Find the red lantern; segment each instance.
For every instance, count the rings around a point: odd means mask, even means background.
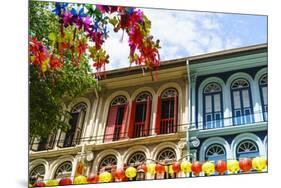
[[[252,163],[251,159],[247,158],[243,158],[239,160],[239,166],[242,171],[246,173],[252,169]]]
[[[175,162],[172,164],[172,168],[175,173],[181,172],[179,171],[181,170],[180,163],[179,162]]]
[[[220,160],[216,162],[215,168],[216,172],[218,172],[220,174],[224,174],[224,173],[227,169],[227,163],[225,161],[221,160]]]
[[[35,182],[33,185],[33,187],[45,187],[46,186],[44,182],[40,181],[39,182]]]
[[[199,174],[202,170],[202,165],[199,161],[195,161],[192,165],[191,168],[192,171],[197,177]]]
[[[99,181],[99,176],[94,174],[91,174],[87,179],[88,183],[98,183]]]
[[[61,186],[70,185],[72,184],[72,180],[69,178],[62,178],[59,182],[60,187]]]
[[[164,173],[165,172],[165,168],[164,165],[158,164],[156,164],[155,169],[156,172],[159,173]]]
[[[144,163],[140,165],[139,165],[137,169],[138,170],[142,169],[146,174],[147,172],[147,167],[145,163]]]
[[[123,169],[119,169],[117,170],[116,170],[115,174],[115,178],[119,180],[123,180],[125,176],[125,173]]]

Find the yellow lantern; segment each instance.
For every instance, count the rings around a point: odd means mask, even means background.
[[[266,164],[266,159],[262,157],[257,157],[252,160],[252,165],[253,169],[254,169],[260,172],[265,169],[267,165]]]
[[[215,167],[214,163],[208,161],[206,162],[202,165],[202,169],[204,173],[208,176],[214,173],[215,171]]]
[[[174,172],[173,167],[172,165],[168,165],[170,166],[165,166],[165,169],[167,173],[168,173],[172,176]]]
[[[152,175],[154,175],[156,171],[155,172],[155,168],[156,164],[152,163],[151,163],[147,165],[147,172]]]
[[[112,176],[111,173],[107,172],[104,172],[100,174],[99,177],[99,182],[104,183],[110,182],[112,180]]]
[[[54,179],[55,180],[49,180],[46,182],[46,186],[58,186],[59,185],[58,181]]]
[[[128,177],[131,181],[133,177],[134,178],[135,177],[137,172],[136,168],[132,167],[130,167],[126,169],[125,173],[126,177]]]
[[[83,176],[78,176],[74,178],[74,184],[77,184],[75,185],[80,184],[87,184],[88,182],[87,181],[87,177]]]
[[[191,172],[191,168],[192,164],[188,161],[184,161],[182,162],[180,168],[181,166],[181,171],[182,171],[186,174]]]
[[[231,173],[236,173],[240,170],[239,163],[237,160],[228,160],[227,163],[227,168],[230,174]]]

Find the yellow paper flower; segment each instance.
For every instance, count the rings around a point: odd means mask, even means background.
[[[104,183],[110,182],[112,180],[112,176],[111,173],[107,172],[104,172],[100,174],[99,177],[99,182]]]
[[[205,162],[202,167],[203,172],[208,176],[214,173],[215,171],[215,167],[214,163],[207,161],[209,162]]]
[[[125,173],[126,177],[128,177],[131,181],[132,179],[133,178],[136,176],[136,171],[137,173],[136,168],[132,167],[130,167],[126,169]]]
[[[227,163],[227,168],[230,174],[231,173],[236,173],[240,170],[239,163],[237,160],[228,160]]]
[[[253,169],[254,169],[260,172],[265,169],[267,165],[266,163],[266,159],[262,157],[257,157],[252,160],[252,165]]]

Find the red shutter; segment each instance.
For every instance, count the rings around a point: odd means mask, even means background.
[[[177,124],[178,110],[178,97],[177,94],[174,98],[174,127],[173,131],[176,132],[177,130]]]
[[[145,124],[145,128],[144,126],[145,131],[144,132],[146,137],[149,133],[150,123],[151,108],[151,103],[149,95],[147,99],[146,110],[146,115]]]
[[[129,110],[128,105],[127,103],[124,107],[124,112],[121,128],[121,133],[120,137],[121,139],[125,137],[126,133],[125,135],[126,129],[126,125],[128,117],[128,108]]]
[[[133,136],[134,127],[135,121],[136,105],[136,101],[134,99],[131,103],[131,111],[129,120],[128,135],[129,138],[132,138]]]
[[[157,105],[157,110],[156,119],[155,132],[156,134],[160,134],[160,129],[161,119],[161,115],[162,101],[160,96],[158,96]]]
[[[113,140],[113,136],[115,127],[116,119],[118,110],[118,106],[111,106],[108,114],[108,119],[105,131],[104,142],[109,142]]]

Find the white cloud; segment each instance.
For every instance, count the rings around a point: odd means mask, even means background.
[[[227,36],[228,34],[225,30],[224,25],[220,21],[225,15],[216,13],[177,11],[157,9],[142,9],[152,23],[152,28],[151,32],[155,39],[160,39],[160,46],[161,44],[160,54],[161,60],[166,60],[195,55],[237,47],[242,44],[242,40],[237,36]],[[115,33],[111,30],[109,39],[105,43],[105,48],[110,56],[111,63],[106,66],[107,70],[124,67],[129,67],[128,54],[129,56],[128,38],[125,32],[122,44],[120,41],[122,35],[122,31]]]

